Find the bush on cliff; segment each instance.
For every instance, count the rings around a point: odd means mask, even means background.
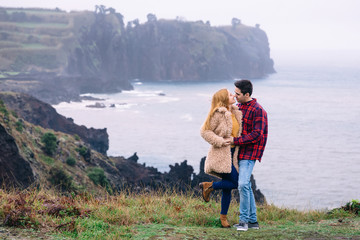
[[[0,99],[0,112],[4,114],[6,116],[10,115],[9,114],[9,113],[3,101],[3,100]]]
[[[76,151],[83,157],[85,161],[89,162],[91,158],[91,149],[88,148],[84,146],[80,146],[82,147],[76,148]]]
[[[98,167],[93,167],[95,168],[90,168],[90,169],[87,175],[93,181],[95,185],[99,185],[106,188],[107,191],[111,191],[110,185],[108,180],[106,177],[103,169]]]
[[[57,148],[57,140],[56,136],[52,133],[51,132],[47,132],[42,136],[41,141],[44,145],[44,150],[47,154],[52,155],[54,154]]]
[[[16,130],[20,132],[20,134],[23,130],[24,126],[23,127],[23,122],[22,121],[18,121],[15,123],[16,129]]]
[[[67,174],[64,170],[59,167],[52,167],[50,171],[50,176],[49,180],[55,187],[60,189],[62,191],[71,191],[75,189],[74,185],[73,184],[72,177]]]
[[[73,157],[68,157],[66,161],[66,163],[70,166],[75,166],[76,162],[76,159]]]

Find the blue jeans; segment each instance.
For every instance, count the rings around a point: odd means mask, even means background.
[[[221,208],[221,214],[227,215],[231,200],[231,191],[232,189],[236,189],[238,186],[238,177],[239,175],[235,167],[232,164],[232,168],[231,173],[225,173],[221,174],[221,176],[222,180],[218,182],[214,182],[212,186],[214,190],[218,189],[222,189]],[[235,154],[234,153],[234,148],[231,148],[231,155]]]
[[[239,180],[238,185],[240,197],[240,221],[242,221],[246,223],[251,222],[257,222],[256,207],[255,201],[253,193],[251,186],[250,178],[255,164],[255,160],[240,160],[239,163]]]

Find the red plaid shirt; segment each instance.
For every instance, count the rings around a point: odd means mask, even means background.
[[[268,132],[268,127],[267,114],[260,104],[259,105],[254,97],[253,100],[242,104],[238,104],[239,108],[243,114],[243,128],[241,137],[234,138],[234,145],[240,145],[239,154],[238,156],[239,160],[257,160],[261,161],[261,158],[263,154],[267,140]]]

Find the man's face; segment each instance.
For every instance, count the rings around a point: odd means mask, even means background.
[[[247,95],[249,94],[244,95],[239,88],[235,87],[235,92],[234,90],[236,98],[236,99],[238,103],[245,103],[247,98],[246,99],[246,95]]]

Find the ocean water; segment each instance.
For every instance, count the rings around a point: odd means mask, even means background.
[[[285,53],[279,52],[274,54],[276,73],[262,79],[253,79],[254,89],[253,95],[268,113],[269,127],[268,143],[261,163],[256,163],[253,173],[258,187],[264,194],[269,202],[281,207],[301,209],[330,209],[341,206],[352,199],[360,199],[360,63],[360,54],[352,52],[316,52],[295,52]],[[166,82],[150,83],[134,82],[135,90],[112,94],[86,94],[103,99],[107,108],[97,109],[85,107],[97,101],[90,101],[63,103],[54,106],[61,115],[73,118],[75,123],[96,128],[108,128],[110,144],[108,155],[129,157],[136,151],[140,162],[155,167],[164,172],[169,170],[169,166],[186,160],[198,173],[200,159],[206,155],[209,145],[200,137],[199,130],[208,113],[212,94],[221,88],[234,89],[233,80],[225,81],[193,83],[170,83]]]

